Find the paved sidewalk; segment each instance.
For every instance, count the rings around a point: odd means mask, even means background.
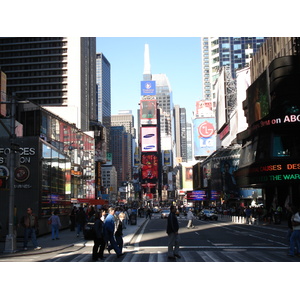
[[[0,257],[6,256],[18,256],[33,255],[53,252],[56,251],[75,246],[80,246],[84,247],[88,243],[93,243],[93,241],[88,241],[84,239],[82,232],[78,238],[76,235],[76,231],[70,231],[70,229],[65,229],[60,231],[59,236],[59,240],[52,240],[51,233],[38,237],[38,245],[43,248],[39,250],[35,250],[30,240],[28,243],[28,250],[26,251],[23,250],[23,239],[17,238],[17,248],[15,253],[5,253],[5,241],[0,242]],[[137,217],[137,225],[126,225],[126,229],[123,229],[123,236],[124,246],[129,243],[134,235],[138,230],[142,226],[146,219]]]

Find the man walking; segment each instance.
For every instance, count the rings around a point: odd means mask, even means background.
[[[108,211],[108,215],[105,220],[104,225],[104,232],[106,241],[109,241],[111,245],[107,248],[110,249],[110,246],[113,248],[117,255],[117,257],[119,257],[123,255],[123,254],[119,247],[118,246],[114,236],[115,232],[115,223],[114,219],[115,219],[114,215],[115,213],[115,209],[112,207],[110,207]]]
[[[171,205],[170,209],[170,213],[167,220],[167,231],[166,231],[168,235],[168,258],[170,259],[181,258],[181,257],[178,252],[179,250],[179,236],[178,234],[179,226],[177,218],[175,214],[176,210],[176,206]]]
[[[187,226],[188,230],[190,228],[194,228],[195,226],[193,225],[193,221],[194,217],[193,213],[191,209],[190,208],[187,214],[188,223]]]
[[[24,250],[27,250],[28,238],[31,237],[31,240],[34,246],[34,250],[39,250],[42,248],[38,246],[38,245],[36,237],[36,233],[38,230],[38,217],[34,215],[32,209],[30,208],[27,209],[27,214],[21,218],[21,224],[24,228]]]

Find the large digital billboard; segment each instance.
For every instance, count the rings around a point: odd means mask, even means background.
[[[153,154],[142,154],[141,158],[142,170],[142,180],[150,181],[159,179],[158,178],[158,156]]]
[[[141,95],[145,96],[150,95],[156,95],[156,82],[154,81],[141,81]]]
[[[247,90],[248,114],[248,123],[250,126],[255,122],[261,119],[269,114],[270,103],[269,88],[267,71],[264,71],[249,87]]]
[[[141,151],[144,152],[155,152],[158,150],[157,145],[157,127],[152,126],[150,127],[141,127]]]
[[[150,99],[152,100],[141,100],[140,103],[140,122],[142,125],[146,125],[151,124],[156,125],[157,123],[157,101],[154,99]]]
[[[216,131],[215,118],[198,118],[193,120],[193,124],[194,146],[194,152],[195,156],[208,156],[213,153],[216,149]]]

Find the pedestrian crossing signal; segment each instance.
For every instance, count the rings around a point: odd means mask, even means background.
[[[1,176],[0,179],[0,190],[6,190],[7,188],[7,177]]]

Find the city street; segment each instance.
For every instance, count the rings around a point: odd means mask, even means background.
[[[206,221],[194,220],[195,228],[189,229],[186,228],[187,222],[186,217],[181,215],[178,219],[180,227],[180,252],[181,258],[175,260],[178,262],[296,262],[300,261],[300,257],[291,257],[287,256],[287,249],[288,245],[286,237],[287,228],[284,224],[278,225],[269,225],[263,224],[255,225],[239,224],[231,222],[229,218],[224,217],[216,221]],[[169,262],[167,255],[167,245],[168,239],[166,233],[166,227],[167,219],[160,219],[160,214],[153,214],[152,219],[138,218],[138,226],[132,226],[128,225],[124,233],[124,256],[118,258],[112,250],[110,255],[105,249],[105,260],[100,262]],[[18,253],[18,255],[5,256],[0,256],[0,262],[5,261],[21,262],[26,261],[51,262],[92,262],[91,252],[92,252],[93,241],[85,241],[81,239],[69,246],[61,244],[61,247],[54,248],[50,251],[25,253]]]

